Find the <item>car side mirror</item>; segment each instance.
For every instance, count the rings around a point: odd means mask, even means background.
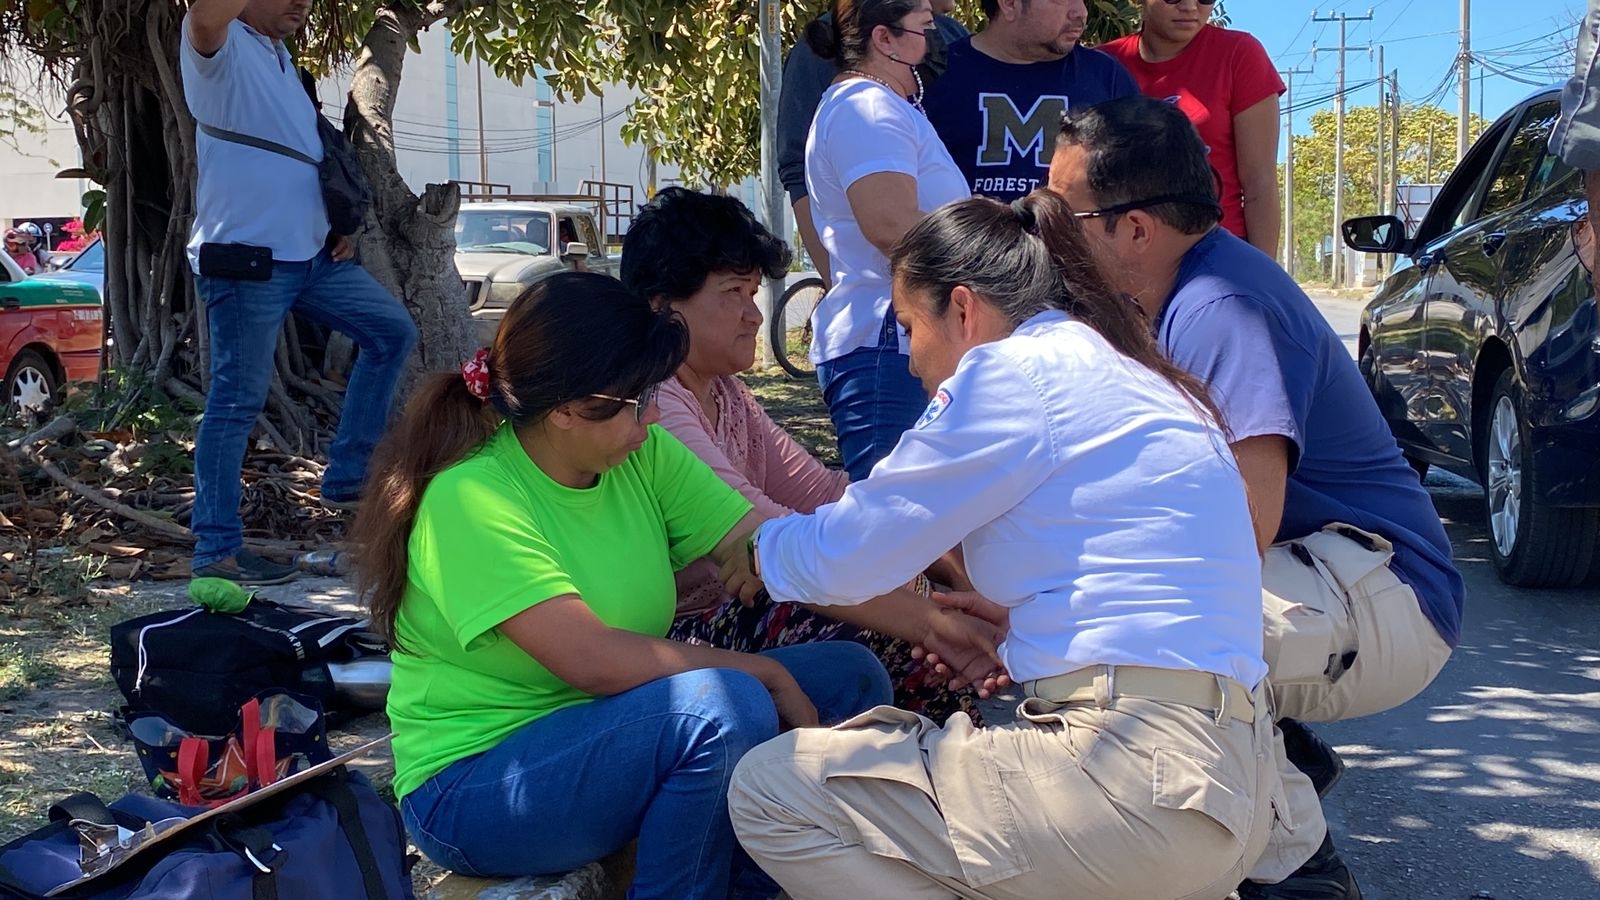
[[[567,242],[564,247],[563,258],[576,257],[586,257],[589,253],[589,248],[586,243],[578,242]]]
[[[1341,228],[1343,239],[1347,246],[1360,252],[1371,253],[1392,253],[1403,252],[1407,241],[1405,224],[1397,217],[1386,215],[1356,217],[1345,220]]]

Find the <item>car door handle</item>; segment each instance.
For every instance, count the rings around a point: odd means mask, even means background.
[[[1483,236],[1481,245],[1482,251],[1485,256],[1493,256],[1501,247],[1507,238],[1505,232],[1494,232]]]
[[[13,296],[0,297],[0,308],[9,309],[19,309],[21,306],[21,299]]]

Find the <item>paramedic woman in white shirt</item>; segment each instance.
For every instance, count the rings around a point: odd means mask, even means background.
[[[730,793],[730,813],[744,848],[797,900],[854,896],[862,884],[889,898],[1076,898],[1152,900],[1225,897],[1266,845],[1280,780],[1263,679],[1259,560],[1243,483],[1204,387],[1161,357],[1134,307],[1099,279],[1073,214],[1057,196],[1040,190],[1010,205],[978,198],[945,206],[909,232],[892,257],[896,313],[910,335],[912,365],[934,396],[921,418],[867,480],[851,484],[841,500],[814,513],[769,521],[756,532],[747,562],[730,565],[729,586],[749,594],[762,582],[775,600],[852,605],[896,585],[959,543],[974,586],[1010,614],[1002,660],[1027,697],[1013,726],[975,729],[959,714],[943,725],[883,706],[833,730],[802,729],[758,747],[737,766]]]
[[[928,402],[922,386],[909,372],[904,342],[891,309],[887,254],[904,233],[934,208],[969,195],[964,178],[919,106],[925,83],[915,67],[924,61],[934,23],[929,0],[834,0],[831,20],[816,20],[806,30],[807,43],[820,58],[832,60],[840,72],[818,106],[806,144],[805,173],[814,224],[828,252],[832,287],[813,314],[814,336],[810,352],[833,424],[844,467],[852,480],[864,479],[875,463],[886,455]]]

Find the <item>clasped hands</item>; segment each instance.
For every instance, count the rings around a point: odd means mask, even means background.
[[[934,592],[922,603],[926,606],[918,622],[904,622],[904,627],[893,633],[912,644],[912,655],[925,663],[936,677],[947,682],[951,690],[973,686],[981,698],[986,698],[1010,685],[1011,681],[996,651],[1009,629],[1009,610],[973,592]],[[735,553],[721,565],[720,575],[730,594],[746,606],[752,606],[766,587],[753,571],[747,554]]]

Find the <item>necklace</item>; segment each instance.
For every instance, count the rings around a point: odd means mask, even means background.
[[[880,84],[896,95],[908,100],[914,108],[926,115],[926,112],[922,104],[923,94],[923,89],[920,76],[913,67],[913,75],[917,82],[918,90],[914,98],[907,98],[893,85],[884,79],[862,70],[852,68],[844,70],[843,74],[858,76]]]

